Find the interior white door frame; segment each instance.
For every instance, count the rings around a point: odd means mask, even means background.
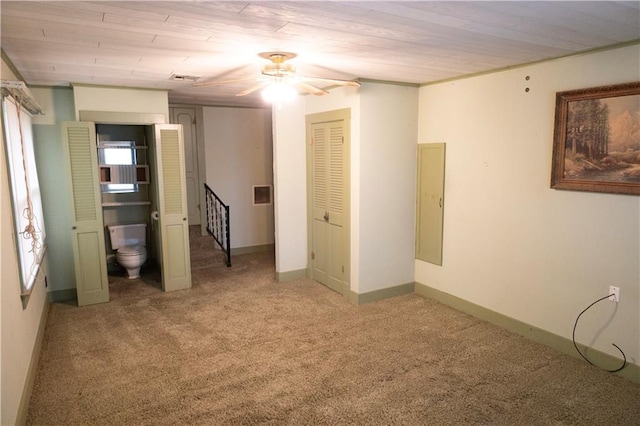
[[[183,132],[185,155],[185,163],[187,194],[187,199],[189,211],[189,225],[198,225],[202,224],[202,210],[204,205],[202,201],[204,190],[203,182],[200,171],[201,164],[200,159],[200,149],[199,145],[197,111],[196,107],[180,106],[171,106],[170,110],[171,124],[181,124],[183,127]]]

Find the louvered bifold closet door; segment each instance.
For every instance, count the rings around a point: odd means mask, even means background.
[[[330,240],[330,251],[331,255],[330,266],[330,286],[340,288],[345,281],[345,237],[344,233],[345,203],[345,171],[344,134],[344,122],[341,120],[335,122],[329,123],[328,127],[329,143],[329,157],[328,161],[329,177],[329,199],[328,208],[329,212]]]
[[[344,137],[345,125],[343,119],[331,122],[313,123],[311,129],[312,158],[311,163],[312,170],[313,235],[313,278],[318,281],[339,292],[345,291],[346,274],[345,213],[346,158],[344,146]]]
[[[311,143],[312,149],[312,176],[313,192],[312,196],[313,212],[313,253],[312,257],[313,273],[313,278],[318,281],[329,286],[329,261],[330,257],[329,244],[329,224],[326,219],[328,216],[329,194],[328,146],[329,140],[324,123],[320,124],[313,124],[311,129],[312,137]]]
[[[188,210],[186,194],[186,181],[182,127],[178,125],[163,124],[154,126],[154,149],[156,158],[155,165],[157,169],[155,174],[158,198],[159,223],[162,279],[163,291],[171,291],[185,289],[191,287],[190,253],[189,248],[188,223]]]
[[[71,229],[78,305],[82,306],[110,301],[106,265],[105,235],[103,223],[97,159],[95,125],[91,122],[64,122],[62,126],[66,158],[70,174],[71,214]]]

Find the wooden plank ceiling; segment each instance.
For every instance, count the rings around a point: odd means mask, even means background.
[[[349,79],[354,78],[422,84],[563,56],[640,39],[640,1],[529,1],[299,2],[125,1],[121,2],[33,1],[1,1],[1,47],[29,85],[66,85],[77,83],[168,89],[170,102],[209,105],[264,106],[257,92],[241,98],[233,95],[254,84],[265,61],[257,55],[261,52],[284,51],[299,54],[294,60],[298,74],[315,77]],[[191,81],[171,81],[172,74],[196,76],[202,81],[245,79],[249,80],[211,87],[194,88]]]

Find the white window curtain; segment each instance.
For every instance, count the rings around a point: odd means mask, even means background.
[[[34,285],[45,250],[45,232],[41,196],[34,154],[31,114],[11,96],[3,96],[2,106],[4,127],[4,139],[11,187],[17,248],[20,265],[22,294],[28,295]]]

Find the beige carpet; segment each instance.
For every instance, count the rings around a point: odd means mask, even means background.
[[[172,293],[161,293],[151,271],[141,280],[129,281],[111,276],[111,303],[81,308],[62,303],[52,305],[27,423],[37,425],[227,425],[231,424],[422,425],[460,424],[621,425],[640,424],[640,386],[427,299],[412,294],[361,306],[350,305],[343,297],[310,280],[302,279],[280,284],[274,281],[273,255],[266,253],[232,257],[233,267],[226,268],[219,252],[213,257],[210,240],[193,239],[193,289]]]

